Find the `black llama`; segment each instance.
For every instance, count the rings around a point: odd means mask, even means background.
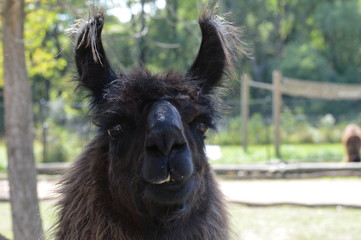
[[[78,35],[75,51],[76,64],[79,75],[79,84],[90,91],[93,121],[99,129],[97,134],[74,163],[61,183],[61,199],[58,204],[59,208],[59,218],[54,231],[55,238],[61,240],[90,240],[94,239],[111,240],[212,240],[229,239],[229,229],[224,200],[205,155],[204,138],[208,128],[213,128],[220,117],[221,103],[216,94],[222,75],[231,68],[240,47],[239,30],[221,17],[215,15],[215,10],[206,9],[200,16],[199,23],[202,33],[202,40],[199,52],[193,64],[185,74],[176,73],[171,71],[160,74],[152,74],[142,67],[130,72],[115,74],[107,60],[101,40],[101,33],[104,22],[103,13],[94,14],[89,20],[78,25],[76,31]]]
[[[361,137],[361,131],[360,127],[354,124],[350,124],[345,127],[342,138],[342,143],[344,144],[347,155],[344,157],[344,161],[347,162],[360,162],[360,157]]]

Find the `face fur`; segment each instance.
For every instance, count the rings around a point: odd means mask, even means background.
[[[111,172],[111,182],[118,182],[120,175],[127,179],[132,189],[137,189],[133,197],[141,199],[145,198],[160,204],[173,204],[182,205],[187,202],[188,198],[197,192],[199,179],[203,179],[202,173],[207,160],[204,151],[204,141],[207,130],[215,127],[215,122],[219,115],[215,110],[214,104],[218,103],[213,96],[202,93],[197,83],[180,74],[172,73],[153,75],[143,70],[128,75],[124,75],[110,83],[105,89],[104,100],[96,109],[94,116],[95,124],[99,126],[100,131],[109,142],[109,168]],[[111,192],[117,193],[117,183],[115,183]],[[137,178],[136,182],[131,180]],[[123,192],[123,188],[118,191]]]
[[[96,14],[86,22],[79,22],[72,31],[78,34],[75,53],[75,59],[79,77],[79,85],[88,89],[91,94],[91,103],[93,115],[93,121],[99,128],[100,135],[108,150],[106,160],[108,175],[109,191],[112,195],[113,200],[122,199],[121,195],[129,194],[129,203],[137,204],[137,209],[148,208],[155,205],[183,207],[189,203],[204,190],[205,182],[210,173],[204,150],[204,139],[208,128],[214,128],[219,117],[220,102],[215,93],[225,72],[231,68],[233,60],[240,49],[239,31],[228,22],[207,10],[202,13],[199,22],[202,33],[202,40],[198,55],[190,69],[183,74],[169,71],[161,74],[152,74],[142,67],[130,72],[114,73],[107,59],[101,40],[101,34],[104,22],[104,17],[102,13]]]

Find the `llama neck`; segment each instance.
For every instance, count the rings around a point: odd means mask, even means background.
[[[107,171],[107,161],[100,158],[107,152],[106,147],[94,149],[90,143],[88,147],[76,161],[63,182],[63,198],[59,204],[61,209],[57,236],[58,240],[76,239],[125,239],[130,240],[135,239],[144,240],[152,239],[156,240],[169,239],[179,240],[184,239],[228,239],[227,222],[221,194],[216,187],[214,177],[207,166],[204,172],[205,176],[200,181],[198,191],[193,195],[192,206],[186,206],[183,210],[178,206],[160,208],[162,213],[156,217],[147,209],[156,208],[159,214],[159,206],[142,206],[139,212],[134,211],[140,207],[128,205],[134,202],[128,192],[124,193],[122,200],[117,199],[111,192]],[[204,236],[214,236],[209,238]],[[97,236],[92,238],[88,236]]]

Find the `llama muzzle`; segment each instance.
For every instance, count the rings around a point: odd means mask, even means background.
[[[143,176],[146,181],[153,184],[160,184],[168,182],[185,182],[193,173],[193,165],[190,150],[185,136],[184,135],[184,127],[178,110],[168,101],[161,100],[153,104],[148,115],[147,122],[147,130],[145,142],[145,157],[143,165]]]

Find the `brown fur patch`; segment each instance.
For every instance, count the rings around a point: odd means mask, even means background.
[[[347,126],[346,127],[343,133],[342,139],[342,143],[344,144],[347,155],[344,159],[344,161],[349,162],[360,162],[360,157],[361,137],[361,128],[354,124],[351,124]]]

